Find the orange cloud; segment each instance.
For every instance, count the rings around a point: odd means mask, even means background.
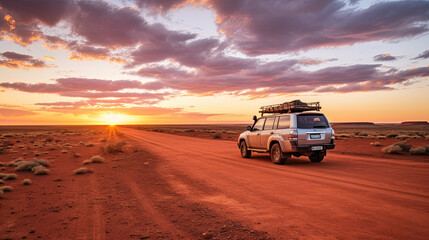
[[[43,59],[54,61],[57,59],[51,56],[43,56]]]
[[[11,30],[15,29],[15,21],[12,16],[11,16],[8,14],[6,14],[4,18],[8,23],[9,27],[10,31]]]

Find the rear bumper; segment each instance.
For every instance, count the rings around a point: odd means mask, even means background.
[[[327,144],[322,144],[307,146],[296,146],[296,144],[295,142],[291,142],[292,148],[292,152],[296,152],[300,153],[307,152],[312,152],[316,150],[312,150],[312,147],[317,146],[322,146],[323,148],[324,149],[318,151],[324,151],[329,149],[333,149],[335,148],[335,144],[333,140],[332,139],[331,143]]]

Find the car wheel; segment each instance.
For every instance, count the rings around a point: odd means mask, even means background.
[[[320,162],[324,159],[324,155],[320,152],[314,152],[313,154],[309,156],[310,161],[313,162]]]
[[[275,143],[271,148],[270,152],[271,160],[272,162],[276,164],[281,165],[285,164],[285,163],[287,159],[288,158],[284,158],[279,144],[277,143]]]
[[[243,158],[250,158],[251,156],[251,151],[247,149],[247,145],[246,145],[245,141],[242,141],[240,145],[240,149],[241,155]]]

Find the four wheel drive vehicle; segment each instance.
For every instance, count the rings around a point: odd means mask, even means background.
[[[310,161],[315,162],[319,162],[323,160],[327,149],[332,149],[335,147],[334,138],[334,132],[324,114],[310,110],[320,111],[320,107],[319,103],[304,103],[298,100],[294,101],[281,104],[261,107],[262,116],[259,118],[254,117],[254,122],[253,126],[248,126],[246,131],[240,135],[237,142],[243,158],[249,158],[252,152],[270,152],[272,163],[279,164],[284,164],[289,157],[293,156],[298,157],[303,155],[309,157]],[[271,113],[274,115],[263,116],[264,113]]]

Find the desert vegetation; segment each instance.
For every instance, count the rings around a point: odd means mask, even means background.
[[[101,146],[100,149],[102,152],[107,153],[113,154],[116,153],[120,153],[124,151],[124,148],[127,143],[124,141],[117,141],[119,142],[109,143],[106,145]]]

